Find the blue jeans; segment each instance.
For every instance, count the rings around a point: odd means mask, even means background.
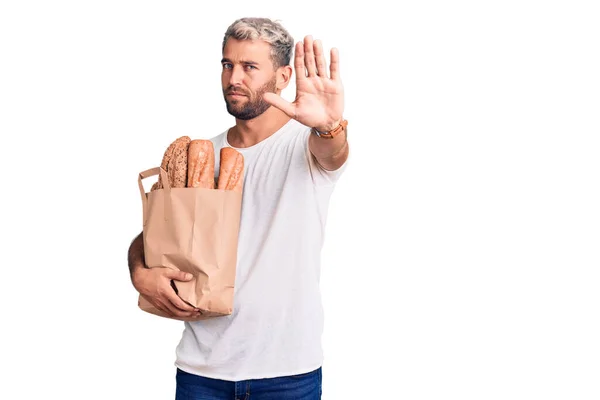
[[[254,379],[239,381],[229,381],[202,377],[177,369],[176,376],[176,400],[307,400],[320,400],[322,391],[322,367],[313,371],[298,375],[259,379]]]

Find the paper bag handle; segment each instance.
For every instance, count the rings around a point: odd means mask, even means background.
[[[165,190],[164,203],[165,208],[164,217],[166,221],[167,219],[168,211],[172,210],[171,209],[171,189],[169,180],[166,171],[160,167],[155,167],[139,173],[138,179],[138,183],[142,199],[143,213],[143,224],[145,224],[147,220],[148,206],[148,201],[145,190],[142,183],[143,179],[160,174],[162,179],[163,189]]]

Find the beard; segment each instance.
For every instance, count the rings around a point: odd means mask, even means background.
[[[270,106],[263,98],[263,94],[267,92],[275,93],[276,87],[276,80],[275,76],[272,80],[266,83],[254,92],[235,90],[236,92],[240,92],[248,97],[245,103],[239,100],[234,100],[228,99],[226,94],[230,91],[235,89],[231,86],[223,91],[224,96],[228,113],[240,120],[250,120],[264,113]]]

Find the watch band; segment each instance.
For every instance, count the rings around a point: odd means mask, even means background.
[[[321,132],[314,128],[311,129],[314,134],[319,137],[331,139],[335,137],[341,133],[346,130],[348,122],[347,120],[343,119],[342,120],[338,126],[332,130],[327,132]]]

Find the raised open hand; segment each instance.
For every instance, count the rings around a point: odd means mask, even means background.
[[[298,42],[295,47],[295,59],[294,64],[296,75],[296,99],[291,103],[274,93],[264,93],[264,100],[283,111],[290,117],[309,127],[313,127],[320,131],[328,131],[337,127],[342,118],[344,106],[344,93],[339,71],[339,56],[337,48],[332,48],[330,54],[330,76],[328,76],[326,62],[320,40],[314,40],[310,35],[305,37],[304,42]]]

